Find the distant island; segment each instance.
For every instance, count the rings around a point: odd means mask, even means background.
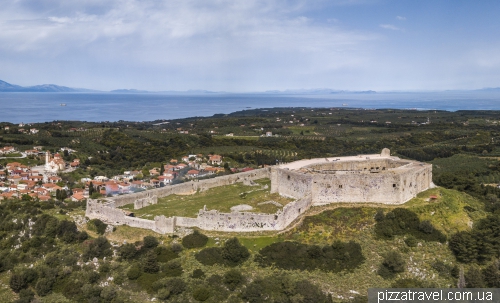
[[[38,85],[26,87],[11,84],[4,81],[0,80],[0,92],[92,92],[95,90],[77,88],[73,88],[52,84],[48,84]]]
[[[0,80],[0,92],[34,92],[65,93],[75,93],[82,92],[93,93],[91,92],[100,93],[135,94],[151,93],[164,94],[226,94],[239,93],[237,92],[213,91],[198,89],[193,89],[182,91],[171,90],[161,91],[153,91],[134,89],[119,89],[108,91],[104,91],[81,88],[74,88],[52,84],[45,84],[25,87],[13,84]],[[251,95],[254,94],[277,95],[319,95],[342,94],[373,94],[382,93],[372,90],[362,90],[358,91],[344,90],[338,90],[326,88],[315,88],[311,89],[296,89],[274,90],[269,90],[261,92],[249,92],[243,93]],[[444,90],[447,92],[455,91],[460,92],[493,92],[500,91],[500,87],[496,87],[492,88],[487,88],[464,90]],[[418,91],[383,91],[383,93],[407,93],[416,92]]]

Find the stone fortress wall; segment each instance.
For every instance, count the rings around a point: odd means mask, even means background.
[[[137,193],[112,197],[103,202],[88,199],[86,215],[90,218],[97,218],[114,225],[126,224],[135,227],[150,229],[162,234],[174,232],[177,227],[196,227],[206,230],[245,232],[273,230],[282,230],[312,206],[343,202],[351,203],[362,202],[369,202],[389,204],[401,204],[416,196],[420,192],[429,188],[432,182],[432,165],[424,163],[391,157],[388,149],[384,149],[381,154],[350,157],[302,160],[273,167],[197,181],[193,181]],[[262,214],[250,212],[238,212],[224,213],[214,210],[201,209],[196,218],[156,216],[154,221],[126,216],[123,210],[117,208],[134,202],[134,210],[157,203],[158,197],[164,197],[173,194],[189,194],[215,187],[229,185],[238,182],[248,183],[261,178],[271,178],[271,192],[296,199],[274,214]]]
[[[343,202],[348,203],[367,202],[389,204],[401,204],[413,198],[420,192],[430,188],[432,181],[432,165],[410,160],[402,160],[396,157],[391,157],[388,149],[384,149],[381,154],[369,155],[362,155],[353,157],[329,158],[298,161],[273,168],[271,172],[271,192],[277,192],[286,196],[295,197],[310,193],[313,205],[318,205]]]

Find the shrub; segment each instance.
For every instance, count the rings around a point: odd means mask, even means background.
[[[40,278],[36,284],[35,289],[38,295],[41,296],[45,296],[49,294],[52,290],[52,287],[54,283],[54,281],[50,279],[44,278],[41,279]]]
[[[137,256],[138,252],[134,244],[128,243],[123,245],[118,249],[118,254],[125,260],[131,260],[135,258]]]
[[[255,260],[262,266],[275,266],[284,269],[291,270],[295,269],[304,270],[310,270],[319,269],[325,271],[339,272],[343,270],[351,270],[357,267],[364,262],[365,258],[362,254],[361,247],[358,243],[352,242],[345,243],[340,241],[336,241],[331,245],[320,247],[316,245],[309,245],[296,242],[287,241],[272,244],[260,250]]]
[[[177,254],[181,252],[182,252],[183,248],[182,245],[181,245],[177,243],[172,243],[170,249],[171,247],[171,251]]]
[[[446,236],[432,226],[430,221],[421,221],[415,213],[407,209],[401,208],[397,208],[392,211],[387,213],[384,218],[379,215],[375,227],[375,232],[378,237],[389,239],[396,235],[411,235],[418,239],[429,241],[438,241],[442,243],[446,242]]]
[[[167,300],[169,299],[171,295],[170,290],[167,289],[167,288],[163,288],[159,290],[157,295],[158,299],[163,300]]]
[[[195,269],[192,274],[191,277],[197,279],[203,279],[205,276],[205,272],[204,274],[203,270],[199,269]]]
[[[127,272],[127,277],[131,280],[135,280],[139,278],[142,273],[140,266],[138,264],[134,263]]]
[[[149,249],[157,247],[159,243],[156,237],[150,236],[145,236],[143,239],[143,245],[144,248]]]
[[[245,246],[241,245],[236,237],[235,237],[226,241],[222,249],[222,256],[226,264],[230,266],[236,266],[244,262],[248,259],[250,255],[249,250]]]
[[[89,302],[98,302],[102,289],[102,288],[96,285],[86,284],[84,286],[83,284],[82,291],[83,296],[86,300],[87,298]]]
[[[102,297],[103,302],[112,302],[113,300],[117,295],[117,290],[113,287],[108,286],[109,287],[107,287],[102,288],[102,290],[100,294],[101,299]]]
[[[100,275],[96,272],[92,270],[89,270],[87,276],[87,281],[91,284],[97,283],[100,279]]]
[[[432,224],[429,220],[425,220],[419,223],[419,229],[423,232],[427,234],[431,234],[434,230],[434,228]]]
[[[500,271],[498,267],[498,261],[495,261],[495,262],[484,269],[482,273],[483,275],[484,281],[488,287],[495,288],[499,288],[500,286]]]
[[[15,302],[22,303],[30,303],[34,299],[34,295],[35,295],[32,290],[28,289],[22,289],[19,293],[19,300],[18,300]]]
[[[465,231],[459,232],[451,236],[449,243],[449,247],[455,255],[458,261],[466,263],[474,262],[482,264],[490,260],[494,257],[500,257],[500,230],[500,216],[496,214],[480,220],[474,225],[471,231]]]
[[[481,272],[477,267],[473,266],[466,272],[464,276],[466,283],[466,287],[469,288],[484,288],[485,284],[482,273]]]
[[[174,278],[167,280],[165,283],[165,288],[169,290],[171,294],[176,295],[183,293],[186,289],[187,285],[186,284],[182,279],[178,278]]]
[[[202,234],[197,230],[196,229],[193,233],[182,238],[182,244],[184,247],[189,249],[194,248],[198,248],[203,247],[207,244],[208,240],[208,237]]]
[[[221,249],[216,247],[210,247],[202,250],[198,253],[195,256],[196,260],[205,265],[209,265],[222,264],[224,263],[224,258],[223,260]]]
[[[416,247],[418,245],[418,241],[417,240],[414,236],[410,235],[411,236],[406,237],[406,239],[404,240],[407,246],[412,247]]]
[[[391,286],[393,288],[432,288],[432,286],[430,286],[426,283],[425,282],[415,278],[406,278],[404,279],[399,279],[394,282]]]
[[[205,248],[195,255],[195,258],[201,263],[205,265],[209,265],[220,264],[230,266],[236,266],[244,262],[249,258],[250,254],[247,248],[240,244],[237,238],[231,238],[225,242],[222,248],[215,247]]]
[[[12,273],[9,283],[9,285],[12,290],[17,293],[22,289],[27,287],[29,285],[28,284],[24,276],[23,275],[18,273],[14,273],[13,275]]]
[[[102,235],[105,233],[107,226],[108,225],[98,219],[91,219],[87,224],[88,229],[96,232],[100,235]]]
[[[155,273],[159,271],[159,266],[157,260],[157,256],[155,252],[151,251],[145,255],[145,258],[143,264],[143,268],[144,272],[149,273]]]
[[[250,302],[251,303],[256,303],[263,302],[265,294],[263,293],[265,292],[264,281],[260,280],[255,280],[246,287],[242,293],[242,298],[246,301]]]
[[[382,221],[386,218],[385,217],[383,210],[379,209],[376,213],[374,218],[376,222],[377,221]]]
[[[175,252],[172,248],[168,248],[163,246],[159,246],[157,247],[156,247],[155,251],[157,255],[157,261],[159,262],[163,262],[165,263],[170,261],[171,260],[178,258],[179,256],[178,252]]]
[[[431,265],[438,273],[440,276],[447,277],[451,275],[452,267],[453,266],[448,265],[443,262],[439,260],[436,261],[431,264]]]
[[[387,254],[384,258],[384,259],[379,268],[378,273],[381,276],[385,279],[391,278],[393,277],[398,273],[404,272],[406,264],[404,260],[400,254],[394,251],[392,251]]]
[[[237,287],[243,283],[244,279],[244,278],[240,271],[233,269],[224,274],[223,279],[223,283],[227,286],[229,290],[234,291]]]
[[[243,290],[241,296],[245,302],[249,302],[254,303],[266,301],[273,302],[306,302],[323,303],[332,302],[331,298],[324,294],[317,286],[306,280],[295,281],[287,276],[278,276],[274,275],[261,279],[256,279]]]
[[[138,279],[136,281],[137,283],[142,289],[151,294],[155,291],[155,282],[159,279],[159,275],[156,273],[142,273]]]
[[[197,287],[193,292],[193,297],[195,300],[203,302],[209,299],[211,294],[209,288],[202,286],[201,287]]]
[[[183,269],[180,262],[177,260],[173,260],[169,262],[164,266],[163,271],[166,276],[171,277],[181,276],[183,272]]]
[[[90,241],[83,254],[84,261],[85,260],[87,260],[91,259],[96,258],[102,259],[104,257],[108,257],[112,255],[111,248],[111,246],[105,237],[100,237],[96,239],[91,241]]]

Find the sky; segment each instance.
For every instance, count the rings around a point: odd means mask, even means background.
[[[101,90],[136,89],[156,91],[199,89],[234,92],[256,92],[270,90],[326,88],[344,90],[374,90],[378,91],[471,89],[500,87],[500,0],[471,1],[455,0],[163,0],[0,0],[0,79],[13,84],[24,85],[52,84]]]

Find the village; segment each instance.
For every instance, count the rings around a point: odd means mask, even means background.
[[[13,146],[4,146],[0,151],[1,156],[17,153],[21,154],[20,158],[28,156],[45,159],[44,165],[30,166],[15,161],[0,165],[0,200],[15,198],[23,200],[32,200],[47,201],[52,200],[82,202],[89,198],[108,197],[138,192],[184,182],[188,180],[209,178],[224,174],[249,171],[254,169],[249,167],[243,168],[229,168],[228,164],[224,163],[221,155],[206,155],[200,154],[184,156],[180,159],[172,159],[162,166],[149,169],[146,177],[144,171],[134,170],[127,170],[121,174],[110,176],[98,176],[82,178],[73,184],[63,181],[62,174],[71,172],[80,167],[80,159],[75,158],[71,161],[65,161],[59,152],[44,151],[41,146],[36,146],[31,150],[20,152]],[[63,147],[59,151],[66,154],[76,153],[73,149]]]

